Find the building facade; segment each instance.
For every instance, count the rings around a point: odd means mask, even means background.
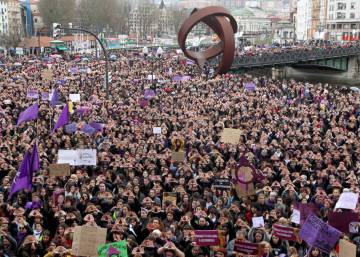
[[[274,32],[273,41],[282,44],[287,43],[291,43],[295,41],[295,28],[294,23],[290,20],[283,20],[274,25]]]
[[[297,4],[296,25],[296,36],[298,40],[323,39],[325,39],[326,35],[325,30],[326,27],[327,7],[328,0],[298,0]]]
[[[22,37],[24,35],[21,12],[21,7],[19,1],[13,0],[8,0],[7,2],[8,16],[8,20],[9,34],[16,36]]]
[[[8,16],[8,12],[7,5],[5,1],[0,1],[0,37],[8,35],[9,29]]]
[[[360,40],[360,0],[329,0],[327,7],[327,23],[326,27],[329,39],[332,40],[345,41],[349,41]]]
[[[247,41],[253,44],[260,43],[265,43],[271,41],[272,27],[272,22],[271,18],[268,13],[267,13],[259,7],[252,7],[253,5],[248,6],[232,11],[232,14],[237,22],[238,26],[238,31],[241,35],[243,41]]]

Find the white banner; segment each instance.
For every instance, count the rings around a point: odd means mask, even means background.
[[[67,163],[72,166],[96,166],[97,162],[97,160],[96,156],[97,152],[96,149],[79,149],[75,150],[59,150],[58,153],[58,159],[57,164],[62,164]]]

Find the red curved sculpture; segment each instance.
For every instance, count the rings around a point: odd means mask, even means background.
[[[180,47],[184,53],[185,56],[197,62],[197,64],[202,68],[206,60],[222,54],[222,59],[216,71],[217,74],[225,74],[230,68],[234,59],[235,45],[235,40],[234,35],[237,31],[237,24],[234,18],[226,8],[214,6],[210,6],[202,9],[195,9],[192,13],[189,18],[185,20],[180,29],[178,35],[178,42]],[[186,39],[192,28],[201,22],[203,22],[213,29],[220,39],[219,43],[201,52],[197,52],[188,50],[185,45]]]

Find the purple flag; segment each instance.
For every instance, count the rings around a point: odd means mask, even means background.
[[[95,122],[92,122],[88,124],[97,131],[102,131],[104,127],[104,124]]]
[[[60,115],[58,119],[52,132],[53,132],[57,129],[64,126],[65,125],[69,122],[69,111],[68,106],[69,105],[65,104],[63,110]]]
[[[32,149],[31,158],[30,174],[31,182],[33,177],[34,173],[40,169],[40,163],[39,156],[38,152],[37,143],[35,143]],[[32,188],[28,188],[29,190]]]
[[[53,108],[59,101],[59,95],[57,89],[54,89],[51,100],[50,99],[50,104]]]
[[[10,189],[9,199],[17,192],[23,189],[31,189],[32,183],[30,179],[30,175],[31,169],[30,171],[31,161],[31,157],[29,152],[27,151],[25,154],[20,166],[20,167],[12,184],[11,191]]]
[[[20,113],[17,123],[17,126],[24,122],[33,120],[37,119],[38,115],[38,104],[36,103],[31,106],[27,108],[27,109]]]
[[[310,214],[303,225],[301,229],[299,234],[300,238],[304,240],[306,243],[312,247],[315,247],[322,251],[326,253],[330,253],[334,248],[342,233],[333,227],[327,224],[313,214]]]
[[[96,129],[89,125],[90,124],[85,124],[81,130],[83,132],[87,134],[91,135],[96,132]]]
[[[173,83],[174,82],[178,82],[182,80],[182,76],[178,75],[177,75],[173,77],[172,78]]]
[[[68,134],[72,134],[76,132],[77,128],[77,127],[76,123],[70,123],[72,124],[65,125],[65,132]]]
[[[155,91],[151,89],[146,89],[144,94],[144,98],[147,100],[152,98],[155,97]]]
[[[300,223],[302,226],[305,222],[307,218],[310,214],[316,214],[319,210],[317,206],[313,203],[312,202],[308,203],[296,203],[294,208],[300,211]]]
[[[358,214],[355,212],[330,212],[328,215],[328,221],[329,225],[330,225],[344,233],[349,233],[349,224],[353,222],[358,222],[359,220]]]

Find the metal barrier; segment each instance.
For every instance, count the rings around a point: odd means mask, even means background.
[[[305,62],[317,60],[352,56],[356,55],[360,55],[360,46],[352,46],[348,47],[341,47],[326,49],[322,49],[318,48],[311,50],[302,49],[296,50],[292,50],[288,52],[272,53],[263,53],[258,55],[252,56],[237,56],[233,63],[232,68],[249,68],[254,67],[265,66],[284,65],[294,63]]]

